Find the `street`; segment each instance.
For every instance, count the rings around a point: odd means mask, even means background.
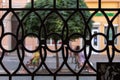
[[[8,56],[4,56],[3,60],[2,61],[2,62],[7,69],[11,72],[15,72],[13,71],[17,69],[19,64],[19,60],[18,60],[17,56],[13,56],[9,55]],[[96,70],[96,63],[99,62],[108,62],[107,56],[106,55],[102,55],[96,54],[98,55],[92,55],[89,60],[93,63],[93,66]],[[56,67],[56,57],[47,57],[46,61],[45,62],[48,68],[53,69],[57,68]],[[57,76],[57,80],[76,80],[76,77],[74,76],[69,76],[71,77],[65,76]],[[31,80],[31,77],[30,76],[24,77],[26,76],[17,76],[12,77],[12,80]],[[51,76],[35,76],[35,80],[53,80],[53,77]],[[80,76],[80,80],[96,80],[96,76]],[[68,62],[69,66],[74,70],[75,68],[76,63],[75,65],[75,63],[71,63],[71,58],[69,58],[67,62]],[[115,62],[120,62],[120,55],[116,55],[114,60],[112,61]],[[9,80],[8,78],[10,77],[6,76],[0,76],[0,80]],[[63,73],[64,75],[66,71],[68,71],[67,73],[71,72],[67,69],[67,67],[65,66],[61,69],[63,69]],[[0,74],[6,74],[6,73],[2,67],[1,65],[0,67]],[[24,62],[25,63],[30,59],[29,57],[25,57]],[[58,65],[61,65],[63,61],[62,57],[61,59],[60,57],[60,64]],[[41,74],[42,74],[42,70],[41,69],[37,72]],[[43,67],[44,69],[45,71],[45,67]],[[48,71],[47,73],[49,74]],[[19,71],[18,73],[20,73]],[[88,72],[87,74],[89,74]]]

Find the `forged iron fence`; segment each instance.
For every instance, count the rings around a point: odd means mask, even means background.
[[[7,8],[0,8],[1,13],[3,11],[4,13],[0,19],[1,30],[0,45],[2,51],[0,60],[0,64],[3,69],[6,73],[5,74],[3,73],[0,74],[0,77],[8,76],[9,80],[12,80],[12,77],[15,76],[26,76],[24,77],[30,76],[31,78],[31,80],[36,80],[35,77],[36,76],[47,76],[54,77],[51,79],[56,80],[57,80],[57,76],[71,76],[75,77],[76,80],[79,80],[81,76],[86,76],[84,77],[90,76],[97,77],[98,73],[96,68],[92,66],[92,65],[89,60],[92,54],[91,53],[92,51],[100,53],[105,51],[106,50],[108,61],[108,63],[112,63],[113,60],[115,55],[115,52],[120,52],[120,50],[115,46],[114,42],[117,37],[119,37],[120,33],[115,34],[114,29],[113,22],[116,17],[118,17],[118,16],[120,12],[120,8],[101,8],[101,0],[98,0],[98,8],[85,8],[79,7],[79,0],[76,0],[76,7],[74,8],[57,8],[56,5],[56,1],[58,0],[53,0],[53,7],[51,8],[35,8],[34,5],[34,0],[31,0],[31,8],[13,8],[12,5],[12,0],[9,0],[9,7]],[[19,38],[18,39],[19,33],[19,29],[24,30],[23,25],[23,23],[22,23],[25,18],[28,15],[33,12],[37,12],[35,11],[49,11],[51,12],[47,14],[49,15],[52,13],[56,13],[61,19],[63,22],[64,26],[66,29],[68,28],[67,23],[68,20],[66,20],[60,15],[59,11],[73,11],[73,12],[70,17],[77,12],[83,16],[84,19],[84,13],[80,12],[83,11],[93,11],[93,12],[89,18],[87,19],[89,20],[83,19],[85,24],[85,31],[89,30],[87,31],[91,34],[89,34],[89,38],[87,38],[82,35],[78,33],[75,33],[70,36],[67,35],[65,41],[62,35],[62,34],[53,33],[48,35],[50,35],[53,35],[60,36],[62,41],[62,43],[59,49],[57,50],[50,50],[48,47],[46,39],[47,39],[48,34],[44,37],[46,37],[43,41],[40,37],[40,33],[39,35],[31,34],[33,33],[28,34],[24,34],[24,32],[20,33],[23,35]],[[84,68],[83,66],[79,71],[75,71],[69,64],[68,58],[69,56],[68,54],[69,50],[73,52],[79,52],[83,50],[84,50],[85,54],[86,54],[87,54],[86,50],[86,46],[89,46],[89,49],[88,56],[86,55],[86,59],[85,63],[88,63],[90,67],[94,70],[94,73],[87,74],[83,73],[82,72]],[[92,34],[90,29],[89,28],[90,26],[88,25],[90,20],[95,16],[97,12],[101,12],[105,18],[113,33],[112,34],[112,38],[113,39],[109,40],[109,30],[108,28],[107,34],[101,33],[100,32],[93,35]],[[24,63],[25,57],[25,52],[29,52],[31,53],[36,51],[38,49],[40,50],[41,58],[41,62],[37,68],[33,71],[31,71],[26,67]],[[62,60],[60,66],[57,70],[50,69],[46,63],[47,55],[47,51],[53,53],[61,51],[62,49]],[[4,63],[3,65],[3,61],[5,54],[5,53],[9,53],[13,52],[16,51],[17,57],[19,59],[19,63],[17,69],[12,72],[8,69],[6,67]],[[5,29],[4,21],[6,16],[8,16],[9,13],[12,13],[16,18],[18,22],[18,27],[16,31],[16,35],[11,32],[6,32]],[[69,42],[71,37],[75,35],[78,35],[82,37],[84,41],[84,44],[82,49],[78,51],[75,51],[71,49]],[[30,35],[35,35],[37,38],[39,43],[38,48],[34,50],[30,50],[26,48],[24,42],[25,38],[29,36]],[[105,48],[101,50],[97,50],[93,47],[91,42],[94,36],[101,36],[105,38],[106,40],[106,44]],[[4,48],[3,42],[2,42],[4,37],[9,35],[13,37],[16,43],[13,48],[9,50],[9,49]],[[28,11],[28,12],[24,17],[24,19],[20,19],[18,15],[16,14],[21,11]],[[105,11],[115,11],[117,12],[110,21],[108,17],[113,14],[106,15]],[[19,73],[19,72],[22,66],[27,72],[28,73]],[[43,27],[44,25],[44,20],[48,19],[41,20],[41,26],[39,27]],[[110,54],[110,50],[109,46],[113,47],[112,48],[112,57]],[[66,70],[62,68],[66,65],[67,70]],[[37,14],[36,15],[38,17],[42,17]],[[44,52],[44,55],[41,54]],[[64,30],[60,32],[64,32]],[[50,59],[53,60],[54,62],[54,59]],[[40,69],[45,68],[42,70]],[[63,71],[63,72],[61,71],[62,69]],[[44,33],[46,34],[45,31]],[[66,32],[68,32],[67,30]],[[12,66],[14,66],[13,64]],[[70,72],[67,72],[68,71]]]

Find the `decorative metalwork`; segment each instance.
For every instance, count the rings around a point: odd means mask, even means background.
[[[101,0],[98,0],[98,8],[80,8],[79,5],[79,0],[75,0],[77,1],[76,8],[56,8],[56,0],[53,0],[53,8],[34,8],[34,0],[31,0],[31,8],[12,8],[12,0],[9,0],[9,8],[0,8],[0,11],[4,11],[5,12],[0,19],[1,31],[0,43],[0,47],[2,51],[0,59],[0,64],[3,69],[6,73],[1,73],[0,76],[8,76],[9,80],[12,80],[12,77],[15,76],[26,76],[31,78],[31,80],[36,80],[35,77],[38,76],[47,76],[52,77],[53,80],[57,80],[57,77],[62,76],[73,76],[77,80],[82,76],[91,76],[96,77],[97,75],[97,69],[95,69],[92,65],[89,60],[91,56],[92,51],[100,53],[106,51],[107,53],[108,62],[111,63],[112,63],[113,60],[115,55],[115,52],[120,52],[120,50],[115,47],[114,41],[118,36],[119,38],[120,33],[114,34],[113,22],[115,18],[119,15],[120,11],[120,9],[118,8],[114,8],[110,9],[106,8],[101,8]],[[24,30],[23,27],[22,23],[25,18],[28,15],[33,12],[38,11],[50,11],[51,13],[47,15],[49,15],[53,12],[55,12],[61,19],[64,23],[64,25],[67,29],[69,27],[65,24],[67,24],[67,20],[66,22],[59,13],[59,11],[76,11],[72,13],[79,12],[80,10],[85,11],[94,11],[91,15],[87,21],[84,19],[86,31],[88,30],[90,34],[89,33],[89,38],[86,39],[86,38],[78,33],[76,33],[70,36],[66,36],[69,37],[65,40],[64,40],[62,35],[55,33],[50,34],[45,36],[46,37],[45,40],[41,40],[40,35],[30,34],[24,35],[24,32],[22,32],[22,35],[19,39],[18,37],[19,33],[19,29]],[[78,52],[82,51],[82,50],[87,54],[86,50],[86,46],[89,46],[89,53],[88,57],[86,54],[86,59],[85,63],[88,63],[90,67],[94,70],[95,73],[91,74],[86,74],[82,73],[84,66],[79,71],[75,71],[69,64],[68,59],[69,61],[68,55],[68,51],[76,52],[70,48],[69,41],[72,36],[76,35],[79,35],[83,38],[84,42],[84,44],[83,48],[79,51],[77,51]],[[112,40],[109,40],[109,28],[106,35],[102,33],[97,33],[93,35],[92,36],[91,30],[89,30],[88,22],[95,16],[97,12],[101,12],[105,18],[113,33],[112,32],[113,37]],[[27,52],[31,53],[36,51],[39,48],[41,56],[41,62],[39,66],[33,71],[31,71],[26,67],[24,62],[25,56],[25,52]],[[53,53],[57,52],[62,51],[62,62],[57,70],[53,71],[48,66],[46,62],[47,56],[47,51]],[[19,59],[19,63],[17,69],[12,72],[7,69],[5,65],[4,63],[3,65],[3,60],[6,52],[7,53],[11,53],[15,51],[17,51],[16,53],[18,57],[17,58]],[[10,32],[5,32],[5,27],[4,23],[3,23],[6,17],[9,13],[12,13],[16,18],[19,23],[18,28],[16,34],[14,34]],[[60,36],[60,37],[62,41],[61,47],[57,50],[53,50],[49,49],[47,44],[46,41],[48,37],[48,36],[53,35]],[[39,42],[39,45],[37,49],[33,50],[29,50],[25,47],[24,42],[24,40],[30,35],[35,35]],[[106,44],[105,48],[101,50],[97,50],[93,47],[91,42],[92,40],[95,36],[101,36],[105,38],[106,40]],[[2,41],[4,40],[5,36],[12,36],[16,42],[16,44],[12,49],[8,50],[3,46]],[[105,11],[115,11],[117,12],[110,21],[110,18],[109,20],[107,13],[106,15]],[[19,19],[17,12],[19,12],[20,11],[28,11],[27,15],[25,15],[23,19]],[[65,71],[61,71],[64,66],[66,66],[69,71],[69,73],[65,73]],[[22,66],[27,72],[28,73],[19,73],[19,72]],[[109,46],[113,47],[112,48],[112,56],[110,55],[110,51]],[[41,70],[43,66],[46,72],[42,71],[43,72],[39,72],[40,68]],[[44,21],[41,20],[42,23],[41,26],[44,26]],[[39,18],[40,16],[36,14]],[[41,54],[44,52],[44,55]],[[45,31],[44,34],[46,34]],[[20,46],[21,48],[21,49],[19,48]],[[63,30],[62,32],[64,32]]]

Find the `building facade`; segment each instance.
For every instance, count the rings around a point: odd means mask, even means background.
[[[102,12],[98,11],[94,16],[94,17],[91,19],[95,21],[93,25],[92,33],[94,34],[95,33],[102,33],[107,34],[107,30],[109,26],[110,27],[108,24],[107,20]],[[120,15],[116,15],[118,16],[114,19],[113,18],[117,12],[118,11],[104,11],[105,13],[108,17],[111,22],[112,20],[112,23],[114,27],[114,33],[116,34],[120,32]],[[120,8],[120,1],[118,0],[101,0],[101,8],[109,9],[112,8]],[[95,39],[92,43],[92,44],[95,48],[96,49],[101,50],[106,47],[106,39],[102,36],[98,36],[96,41]],[[96,0],[85,0],[85,3],[86,1],[88,7],[91,8],[99,8],[98,1]],[[116,37],[118,38],[115,38],[114,43],[115,47],[118,49],[120,49],[120,43],[119,41],[120,37]],[[109,30],[109,40],[112,40],[112,32],[113,31]],[[111,48],[113,47],[109,46],[110,50],[111,50]],[[95,13],[93,12],[91,11],[91,13]],[[105,53],[104,51],[103,53]]]
[[[102,33],[107,34],[107,30],[109,26],[106,19],[104,15],[101,11],[98,11],[92,18],[93,22],[94,21],[93,25],[92,34],[98,33]],[[3,22],[4,26],[2,27],[5,27],[5,32],[16,32],[13,30],[15,30],[14,26],[17,25],[18,25],[13,15],[15,15],[11,12],[10,11],[6,17],[5,17]],[[106,46],[106,41],[104,37],[100,35],[99,36],[95,36],[92,40],[91,42],[93,47],[94,48],[98,50],[101,50],[105,48]],[[102,8],[120,8],[120,0],[102,0],[101,7]],[[11,50],[15,45],[14,46],[15,40],[12,38],[13,36],[8,35],[6,36],[2,39],[2,46],[6,49]],[[38,43],[38,40],[34,39],[36,38],[31,38],[27,37],[25,40],[25,46],[26,48],[31,50],[35,48],[35,47]],[[32,0],[19,0],[21,1],[16,0],[12,0],[12,8],[20,8],[25,7],[26,3],[30,2]],[[118,15],[113,21],[114,30],[116,34],[120,32],[120,15]],[[99,5],[98,0],[85,0],[86,3],[89,8],[99,8],[98,3]],[[3,8],[8,8],[9,6],[9,0],[0,0],[0,7]],[[109,18],[109,20],[113,20],[112,19],[115,15],[118,12],[114,11],[105,11],[106,14]],[[120,49],[120,43],[119,41],[120,37],[117,37],[114,41],[114,43],[116,47],[116,48]],[[82,46],[81,43],[82,40],[81,39],[77,39],[77,40],[71,43],[71,44],[73,47],[78,44]],[[53,43],[54,42],[50,39],[48,42],[48,44],[50,48],[54,48]],[[0,11],[0,16],[2,19],[2,17],[6,11]],[[110,35],[109,39],[112,40],[112,35],[111,37],[112,32],[110,29],[109,34]],[[91,11],[91,13],[93,13],[96,11]],[[96,52],[92,52],[95,53],[96,55]],[[111,46],[108,47],[111,48]],[[102,53],[105,54],[105,52]],[[61,43],[60,41],[59,43]],[[2,30],[1,31],[2,33]]]

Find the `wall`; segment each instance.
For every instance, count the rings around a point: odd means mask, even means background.
[[[102,1],[101,6],[101,8],[109,8],[107,9],[112,8],[119,8],[120,6],[120,1],[118,0],[100,0]],[[92,19],[96,22],[100,23],[99,32],[104,33],[104,25],[108,24],[107,23],[107,21],[105,17],[103,16],[94,16]],[[85,0],[85,2],[86,2],[88,7],[91,8],[98,8],[98,0]],[[118,24],[118,31],[117,31],[119,34],[120,30],[120,26],[119,28],[120,22],[120,15],[118,16],[117,16],[115,20],[114,19],[113,24]],[[104,40],[103,36],[102,38],[101,36],[99,41],[100,43],[100,48],[101,48],[105,47]],[[120,38],[116,38],[119,39],[117,40],[117,44],[115,45],[119,50],[120,48],[119,44],[120,45],[119,41]],[[107,11],[104,13],[118,13],[115,11]],[[109,20],[111,20],[113,17],[114,16],[109,16]],[[111,50],[111,47],[110,48]],[[104,53],[105,55],[105,52]]]
[[[116,8],[120,7],[120,1],[118,0],[102,0],[102,2],[101,7],[104,8]],[[108,23],[107,22],[104,16],[95,16],[92,18],[95,22],[100,23],[99,31],[103,33],[104,33],[104,25]],[[19,8],[20,6],[20,8],[25,6],[26,3],[30,1],[28,0],[19,0],[21,1],[16,0],[12,0],[12,2],[13,6],[11,7],[15,8]],[[85,0],[85,2],[86,2],[88,7],[91,8],[98,8],[98,0]],[[25,40],[28,42],[26,44],[32,48],[34,49],[35,47],[36,40],[34,39],[26,38],[29,40]],[[12,16],[10,12],[10,15],[7,17],[6,17],[8,21],[8,23],[5,23],[8,28],[7,27],[8,31],[12,31],[10,30],[11,24],[10,25],[11,16]],[[9,38],[4,40],[4,45],[9,47],[7,48],[10,48],[11,44],[10,43],[10,39]],[[8,1],[10,0],[5,0],[6,2],[1,3],[1,0],[0,3],[1,4],[0,7],[1,7],[5,8],[9,6],[8,4],[9,2]],[[100,43],[100,48],[103,48],[105,46],[104,41],[105,40],[101,37],[99,40],[99,41],[101,44]],[[117,24],[120,25],[120,17],[119,16],[114,20],[113,24]],[[78,39],[78,43],[74,42],[71,44],[74,46],[80,44],[79,40]],[[116,45],[118,49],[120,48],[119,44],[120,46],[119,40],[117,44],[118,45]],[[120,28],[118,25],[118,32],[120,32]],[[112,13],[117,13],[114,11],[109,11]],[[0,16],[2,13],[5,14],[3,13],[5,12],[0,12]],[[113,16],[110,16],[112,17],[109,17],[110,20]],[[120,39],[119,37],[118,39]]]

